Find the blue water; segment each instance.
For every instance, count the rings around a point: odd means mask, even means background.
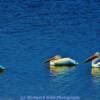
[[[0,74],[0,98],[7,97],[11,97],[15,100],[19,100],[18,98],[21,96],[79,96],[83,100],[100,100],[100,76],[93,76],[91,73],[91,67],[90,63],[85,64],[81,64],[74,68],[74,69],[62,74],[58,75],[52,75],[44,62],[47,59],[57,54],[61,55],[64,57],[70,57],[80,62],[84,61],[88,57],[97,51],[100,51],[100,1],[98,0],[41,0],[0,0],[0,64],[7,69],[4,73]]]

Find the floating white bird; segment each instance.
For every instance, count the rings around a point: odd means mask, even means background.
[[[5,69],[6,68],[0,65],[0,73],[2,73]]]
[[[86,59],[85,63],[86,62],[92,61],[92,67],[100,68],[100,60],[99,62],[100,58],[100,53],[98,52],[96,52],[96,53],[87,59]]]
[[[52,66],[74,66],[78,64],[76,61],[70,58],[62,58],[62,57],[58,55],[56,56],[55,56],[47,60],[46,63],[49,63],[51,67]]]

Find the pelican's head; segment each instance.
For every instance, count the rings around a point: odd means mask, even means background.
[[[100,53],[98,52],[95,53],[95,54],[85,60],[85,64],[87,62],[89,62],[99,57],[100,57]]]
[[[48,62],[53,61],[61,59],[61,56],[57,55],[45,61],[45,63],[50,63]]]

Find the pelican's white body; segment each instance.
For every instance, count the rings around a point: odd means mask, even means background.
[[[92,61],[92,67],[100,68],[100,62],[97,61],[100,60],[100,57],[97,58]]]
[[[55,65],[62,66],[64,65],[69,66],[74,66],[78,64],[76,61],[70,58],[60,58],[62,59],[55,60],[51,60],[50,63],[51,66],[57,66]]]

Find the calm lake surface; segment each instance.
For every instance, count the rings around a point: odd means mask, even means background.
[[[5,72],[0,74],[0,98],[8,97],[12,97],[16,100],[19,100],[19,96],[79,96],[81,100],[100,100],[100,76],[95,75],[91,74],[91,64],[89,63],[85,64],[81,64],[86,58],[93,54],[97,51],[100,51],[100,1],[98,0],[59,0],[0,0],[0,64],[7,69]],[[61,55],[64,57],[70,57],[81,63],[73,69],[67,69],[67,71],[59,74],[59,72],[56,74],[51,73],[44,61],[55,55]],[[61,71],[62,72],[63,68]]]

